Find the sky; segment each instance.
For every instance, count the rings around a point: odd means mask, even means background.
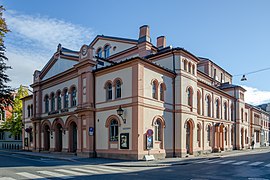
[[[48,0],[44,1],[30,0],[1,0],[6,9],[4,16],[11,32],[5,37],[6,54],[13,69],[7,72],[12,80],[10,85],[15,88],[21,84],[29,86],[32,82],[33,73],[36,69],[41,70],[56,51],[58,43],[67,48],[77,50],[84,44],[89,44],[96,35],[102,34],[110,36],[138,39],[139,27],[146,24],[150,26],[151,43],[156,44],[156,37],[162,35],[166,36],[167,44],[176,47],[182,47],[197,56],[209,58],[228,72],[233,76],[233,83],[244,87],[247,91],[245,95],[246,102],[255,105],[270,102],[270,70],[253,73],[249,73],[270,67],[270,33],[270,1],[266,0],[255,1],[251,0],[228,0],[224,1],[208,0],[191,0],[187,1],[177,0],[164,1],[158,0],[138,0],[134,1],[118,0],[113,1],[109,0],[75,0]],[[248,81],[240,81],[242,74],[246,74]]]

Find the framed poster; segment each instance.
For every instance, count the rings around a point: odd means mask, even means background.
[[[129,133],[121,133],[120,136],[120,149],[129,149]]]

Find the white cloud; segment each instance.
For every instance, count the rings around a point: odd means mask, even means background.
[[[258,90],[258,89],[253,87],[243,86],[243,88],[245,88],[247,90],[245,94],[245,101],[250,104],[255,105],[259,105],[265,103],[269,103],[270,101],[270,91],[264,91]]]
[[[8,64],[12,66],[13,70],[8,70],[8,74],[12,81],[10,84],[14,88],[21,84],[26,85],[30,85],[32,82],[32,75],[35,69],[39,69],[40,70],[49,60],[57,48],[58,43],[62,43],[62,46],[73,50],[79,50],[83,44],[89,44],[94,34],[93,30],[91,28],[87,28],[61,20],[38,15],[32,16],[18,13],[14,11],[6,11],[4,15],[8,26],[11,32],[6,35],[5,43],[7,52],[6,54],[9,59]]]

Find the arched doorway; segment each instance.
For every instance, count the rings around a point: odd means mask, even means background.
[[[186,124],[186,146],[187,154],[192,155],[193,153],[193,127],[191,121],[189,120]]]
[[[244,148],[244,129],[242,127],[241,132],[241,148]]]
[[[219,146],[221,151],[224,151],[224,125],[222,124],[221,123],[220,128],[219,133],[220,131],[219,138]]]
[[[61,124],[59,122],[56,126],[55,131],[55,151],[60,152],[62,151],[62,131],[63,129]]]
[[[45,151],[49,151],[50,149],[50,127],[47,125],[45,125],[44,130],[44,149]]]
[[[76,152],[77,150],[77,124],[75,122],[71,122],[73,123],[70,123],[69,130],[69,146],[70,152]]]

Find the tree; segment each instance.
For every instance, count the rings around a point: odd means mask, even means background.
[[[28,96],[28,89],[24,87],[21,85],[18,90],[15,96],[13,106],[11,113],[12,113],[12,116],[8,118],[7,119],[3,124],[1,128],[1,129],[6,130],[10,132],[11,132],[12,136],[17,136],[15,135],[21,134],[22,128],[22,102],[21,98]]]
[[[3,11],[5,10],[3,6],[1,4],[0,9],[0,108],[3,112],[3,109],[7,106],[12,103],[12,99],[11,94],[10,96],[12,90],[11,89],[7,84],[10,80],[7,74],[6,75],[6,70],[11,69],[11,67],[6,65],[6,61],[9,59],[5,56],[5,51],[6,49],[4,45],[4,38],[7,32],[8,33],[10,31],[8,28],[4,18],[3,17]]]

